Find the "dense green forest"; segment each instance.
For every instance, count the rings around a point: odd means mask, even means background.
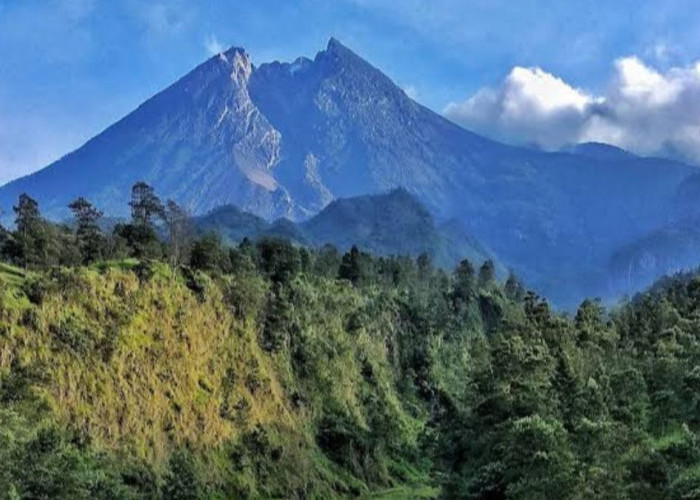
[[[132,191],[131,220],[105,233],[100,211],[82,198],[70,204],[76,221],[59,226],[43,219],[36,202],[24,194],[17,203],[13,230],[0,229],[0,423],[0,497],[42,499],[352,498],[569,499],[700,499],[700,274],[671,277],[612,311],[589,299],[570,315],[552,311],[545,300],[526,290],[512,274],[503,284],[495,278],[493,263],[462,262],[451,272],[433,266],[428,257],[374,257],[355,248],[342,255],[332,247],[302,248],[280,239],[247,240],[228,248],[214,234],[196,235],[184,210],[171,202],[163,204],[149,186],[139,182]]]

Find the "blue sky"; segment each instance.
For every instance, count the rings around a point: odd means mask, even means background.
[[[256,64],[274,59],[290,60],[300,55],[314,56],[332,35],[380,68],[421,102],[464,125],[501,139],[553,147],[577,138],[603,138],[635,150],[634,144],[649,142],[626,124],[591,129],[600,101],[613,107],[625,75],[620,61],[634,55],[642,65],[670,82],[679,71],[686,71],[682,83],[694,79],[691,69],[700,55],[700,10],[692,0],[643,1],[463,0],[257,0],[249,2],[226,1],[48,0],[0,0],[0,183],[42,167],[75,148],[208,57],[210,50],[235,44],[246,48]],[[527,135],[534,126],[521,116],[503,118],[503,96],[527,97],[521,109],[535,109],[539,136]],[[673,138],[659,137],[659,148],[683,148],[694,131],[695,122],[687,124]],[[550,131],[572,121],[571,112],[578,109],[577,124],[565,137],[554,140]],[[549,93],[561,82],[559,109],[542,100],[542,92]],[[583,101],[566,89],[574,90],[589,99]],[[512,73],[517,66],[529,71]]]

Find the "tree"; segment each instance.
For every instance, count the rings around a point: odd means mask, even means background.
[[[230,267],[230,261],[227,253],[224,249],[221,239],[216,233],[208,233],[194,241],[191,249],[190,258],[190,265],[195,269],[206,271],[228,271]]]
[[[454,273],[454,287],[451,295],[453,306],[456,308],[468,303],[474,291],[474,269],[472,265],[468,260],[464,259],[458,265]]]
[[[506,486],[507,497],[522,500],[550,498],[571,498],[575,488],[574,457],[570,448],[566,431],[559,420],[542,418],[538,414],[515,420],[509,427],[506,436],[504,479]]]
[[[492,285],[495,279],[495,268],[494,263],[491,259],[487,259],[482,265],[479,270],[478,279],[478,284],[480,288],[484,288],[488,286]]]
[[[350,251],[344,254],[342,258],[338,273],[339,278],[348,280],[354,285],[358,285],[363,280],[365,272],[362,260],[362,255],[357,246],[353,245]]]
[[[202,498],[202,487],[196,471],[195,463],[190,453],[183,450],[178,450],[172,455],[169,461],[169,465],[162,489],[162,497],[172,500],[197,500]]]
[[[90,263],[102,257],[105,246],[105,241],[100,229],[99,222],[103,215],[103,213],[97,209],[88,201],[84,197],[79,197],[67,206],[72,212],[76,221],[76,236],[83,263]]]
[[[132,188],[131,200],[128,204],[131,208],[131,224],[119,224],[115,227],[114,234],[125,241],[130,250],[131,255],[138,258],[160,258],[162,254],[162,246],[158,238],[154,224],[154,217],[163,218],[164,210],[160,200],[156,195],[153,188],[144,182],[138,182]]]
[[[40,215],[38,203],[24,192],[19,198],[18,203],[13,209],[16,217],[15,221],[16,229],[13,236],[14,244],[11,252],[13,260],[24,268],[35,267],[47,263],[48,241],[45,225]]]
[[[278,351],[289,344],[291,338],[291,334],[293,319],[293,306],[288,296],[287,290],[282,282],[274,282],[268,293],[267,302],[264,309],[264,315],[263,326],[260,332],[260,344],[262,348],[269,352],[273,352]]]
[[[171,264],[175,266],[182,264],[186,259],[192,242],[193,226],[192,222],[186,210],[172,200],[168,200],[163,215],[168,234],[168,247]]]
[[[341,258],[337,249],[332,244],[326,244],[316,252],[316,258],[314,264],[314,272],[320,275],[330,277],[336,277],[338,274],[338,270],[341,262]]]
[[[299,273],[301,269],[301,257],[299,252],[289,241],[275,238],[266,238],[258,241],[257,245],[258,253],[260,257],[260,267],[270,278],[274,282],[286,282]]]
[[[504,291],[508,299],[518,302],[522,301],[525,295],[525,290],[524,288],[514,273],[510,271],[505,283],[504,287]]]
[[[140,181],[132,186],[131,200],[129,204],[131,211],[132,224],[139,226],[152,226],[154,217],[162,217],[164,212],[164,208],[153,187],[142,181]]]
[[[430,256],[426,252],[422,252],[416,259],[416,263],[418,270],[419,278],[423,279],[427,278],[431,273],[433,268]]]
[[[163,249],[154,228],[150,226],[146,226],[130,224],[117,224],[114,229],[114,236],[115,242],[123,241],[128,249],[129,255],[142,259],[150,259],[148,258],[158,259],[162,257]]]
[[[10,239],[10,232],[0,223],[0,257],[4,257],[6,250],[6,245]]]
[[[585,299],[580,305],[576,313],[574,320],[574,324],[578,333],[578,341],[595,341],[601,345],[605,339],[610,341],[605,322],[605,312],[600,300]]]

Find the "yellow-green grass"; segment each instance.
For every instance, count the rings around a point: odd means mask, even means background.
[[[427,485],[420,485],[416,486],[402,486],[381,491],[370,495],[365,499],[380,500],[428,500],[437,499],[440,493],[440,489],[436,487]]]

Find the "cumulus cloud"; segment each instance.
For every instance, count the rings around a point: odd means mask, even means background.
[[[700,62],[687,67],[676,67],[660,72],[635,57],[626,57],[615,61],[613,74],[604,92],[599,95],[588,93],[539,68],[514,67],[497,88],[485,88],[463,101],[451,103],[443,110],[447,117],[468,128],[507,142],[535,145],[551,151],[570,144],[593,141],[609,143],[643,155],[665,155],[700,162]]]

